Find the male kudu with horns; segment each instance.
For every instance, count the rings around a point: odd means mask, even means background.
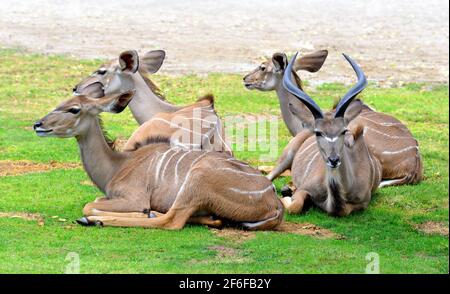
[[[72,98],[64,102],[34,125],[35,133],[40,136],[53,136],[62,138],[75,137],[78,143],[84,168],[94,183],[107,196],[86,205],[83,210],[85,216],[77,221],[81,224],[86,225],[98,223],[108,226],[117,226],[128,227],[133,226],[168,229],[182,229],[186,222],[191,222],[219,226],[222,219],[236,223],[248,229],[255,230],[271,229],[277,227],[283,220],[283,206],[277,195],[273,184],[259,172],[246,164],[237,160],[227,153],[201,150],[189,150],[171,145],[168,137],[151,137],[136,151],[117,152],[111,149],[105,139],[98,116],[103,111],[118,113],[124,110],[133,96],[134,92],[127,92],[122,94],[109,96],[98,99],[81,95]],[[211,219],[207,216],[217,216],[217,220]]]
[[[351,129],[347,128],[350,122],[358,116],[364,106],[360,100],[354,100],[357,95],[366,87],[367,83],[365,76],[360,67],[349,57],[344,54],[344,56],[353,68],[359,80],[340,101],[337,106],[335,111],[323,113],[319,106],[310,97],[291,81],[291,71],[297,55],[295,55],[289,64],[283,78],[283,87],[301,101],[298,105],[290,104],[291,110],[315,136],[311,136],[305,140],[296,153],[292,166],[292,176],[297,189],[293,196],[283,198],[282,202],[290,213],[298,213],[302,211],[305,201],[310,199],[316,205],[331,215],[344,216],[354,211],[364,209],[368,206],[372,194],[378,187],[382,177],[380,162],[373,155],[366,145],[362,127]]]
[[[423,176],[422,162],[417,141],[409,130],[407,126],[391,115],[375,111],[368,106],[364,104],[361,113],[351,123],[349,127],[363,126],[366,133],[366,143],[368,147],[379,160],[382,168],[383,180],[380,185],[384,186],[408,184],[414,184],[420,182]],[[291,168],[294,157],[298,149],[311,134],[308,130],[305,131],[299,118],[291,113],[288,105],[297,99],[283,87],[282,82],[283,76],[287,70],[288,60],[285,53],[274,53],[271,59],[265,61],[254,70],[244,77],[245,88],[263,91],[276,91],[279,100],[282,117],[288,129],[294,137],[285,148],[276,165],[269,173],[268,178],[272,181],[286,170]],[[299,57],[292,67],[293,82],[303,91],[301,80],[295,71],[302,70],[316,72],[321,68],[328,54],[328,50],[321,50]]]
[[[155,50],[147,52],[141,58],[135,50],[121,52],[118,59],[106,63],[102,65],[88,77],[75,86],[73,90],[74,95],[86,95],[93,98],[102,99],[110,95],[116,95],[133,90],[135,94],[129,106],[134,117],[141,126],[131,135],[123,149],[128,151],[133,150],[142,145],[148,138],[158,136],[171,137],[181,145],[190,149],[225,151],[231,154],[232,150],[224,140],[224,132],[222,123],[214,108],[214,100],[212,95],[208,95],[199,99],[194,103],[186,106],[179,106],[168,103],[155,84],[145,75],[156,73],[164,62],[165,54],[164,50]]]

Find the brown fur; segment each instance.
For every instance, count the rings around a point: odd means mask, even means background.
[[[375,111],[366,105],[363,105],[362,111],[359,117],[352,121],[348,127],[351,129],[362,127],[366,129],[366,143],[371,152],[379,161],[382,167],[382,176],[384,181],[393,180],[397,181],[384,182],[391,185],[414,184],[420,182],[423,177],[423,167],[417,141],[405,125],[391,115]],[[298,100],[282,88],[281,83],[282,75],[273,73],[273,61],[267,60],[259,67],[244,77],[244,81],[247,87],[264,91],[269,91],[276,90],[280,101],[280,106],[283,118],[288,128],[293,135],[292,144],[288,144],[277,162],[277,166],[271,171],[268,177],[272,180],[277,177],[292,166],[293,156],[297,151],[299,147],[298,141],[304,140],[304,135],[299,134],[304,130],[301,127],[302,122],[297,119],[293,119],[291,114],[287,107],[288,103],[298,104]],[[310,68],[309,64],[301,64],[305,61],[304,56],[296,61],[297,66],[293,69]],[[292,73],[293,80],[298,87],[302,90],[302,83],[300,78],[296,72]],[[322,58],[325,56],[324,51],[318,51],[307,58],[307,60],[311,60],[311,56],[315,59],[317,57]],[[416,146],[410,150],[403,152],[388,154],[384,152],[399,151],[412,146]],[[270,85],[277,85],[276,88],[263,84],[271,79]],[[333,112],[340,100],[335,100],[332,109]],[[300,136],[300,140],[295,138],[296,134]],[[297,105],[298,108],[303,105]]]
[[[222,152],[192,151],[170,146],[166,137],[158,137],[147,140],[148,144],[132,152],[117,152],[110,149],[106,143],[96,115],[120,101],[131,100],[132,92],[118,97],[108,97],[104,99],[91,99],[81,96],[70,99],[62,104],[57,111],[51,112],[35,125],[36,130],[40,136],[56,136],[65,137],[76,136],[80,149],[84,167],[95,184],[105,193],[106,197],[87,204],[82,211],[87,216],[78,221],[83,224],[101,223],[106,226],[120,226],[125,227],[134,226],[167,229],[181,229],[189,221],[198,222],[211,225],[218,225],[222,222],[213,220],[208,217],[213,215],[230,222],[237,223],[249,230],[262,230],[275,229],[283,220],[283,207],[271,182],[264,177],[260,172]],[[74,104],[82,108],[77,114],[70,114],[69,111]],[[57,129],[59,136],[52,131]],[[155,214],[155,218],[148,217]],[[156,212],[149,215],[152,210]]]

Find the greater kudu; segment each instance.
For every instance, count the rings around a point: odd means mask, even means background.
[[[98,223],[108,226],[134,226],[169,229],[181,229],[188,221],[218,226],[223,219],[252,230],[273,229],[283,221],[283,205],[277,197],[273,184],[259,172],[224,152],[185,149],[171,146],[169,137],[149,137],[138,150],[119,152],[111,149],[104,137],[98,116],[102,111],[120,112],[125,108],[133,96],[133,91],[117,95],[106,96],[101,99],[92,98],[82,95],[74,97],[64,102],[34,125],[35,132],[40,136],[53,136],[62,138],[75,137],[78,143],[84,168],[94,183],[106,196],[86,205],[83,210],[85,216],[77,221],[81,224],[88,225]],[[206,216],[215,216],[218,220],[213,220]]]
[[[75,95],[87,95],[94,98],[102,99],[109,95],[124,93],[134,89],[135,94],[129,106],[132,113],[136,120],[141,126],[134,132],[125,145],[124,150],[133,150],[148,138],[154,136],[176,136],[179,144],[192,149],[192,147],[206,150],[225,151],[231,153],[231,149],[224,139],[224,132],[221,120],[217,115],[214,108],[214,98],[209,94],[195,103],[187,106],[176,106],[165,101],[164,97],[156,86],[146,75],[157,72],[163,63],[165,56],[165,52],[161,50],[149,51],[140,58],[135,49],[121,53],[117,60],[106,63],[73,88]]]
[[[360,115],[353,120],[348,127],[353,128],[363,127],[368,147],[381,164],[383,179],[380,187],[392,185],[411,184],[421,182],[423,175],[422,162],[417,141],[405,125],[391,115],[375,111],[364,104]],[[288,64],[286,53],[275,53],[271,59],[264,62],[256,69],[244,77],[245,86],[250,89],[257,89],[263,91],[275,90],[278,96],[283,119],[291,133],[295,136],[285,148],[274,169],[270,171],[268,178],[272,180],[291,167],[294,157],[298,149],[311,134],[308,130],[304,130],[302,122],[289,111],[288,105],[298,103],[293,96],[282,85],[282,78]],[[312,72],[318,71],[324,63],[328,52],[324,49],[298,58],[292,68],[292,74],[297,87],[303,90],[301,80],[295,72],[299,70],[306,70]]]
[[[345,216],[356,210],[366,209],[370,201],[372,193],[376,190],[382,178],[381,167],[378,160],[367,147],[362,125],[352,129],[348,128],[350,122],[358,116],[363,107],[362,101],[353,99],[367,86],[366,78],[360,67],[349,57],[344,55],[353,68],[358,78],[357,84],[342,98],[334,111],[323,113],[319,106],[305,93],[291,81],[291,71],[297,55],[295,55],[287,68],[283,78],[283,86],[303,103],[300,108],[290,103],[291,110],[315,136],[308,137],[299,148],[295,156],[292,166],[292,176],[297,189],[293,196],[283,198],[282,202],[290,213],[297,213],[302,211],[305,201],[311,199],[313,203],[331,215],[340,216]]]

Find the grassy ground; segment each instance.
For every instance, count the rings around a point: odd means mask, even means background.
[[[381,273],[448,273],[448,237],[437,234],[427,234],[417,229],[418,225],[429,222],[448,227],[448,85],[438,86],[411,84],[404,87],[384,89],[369,87],[361,98],[378,110],[392,114],[407,124],[420,143],[425,169],[425,182],[415,186],[390,187],[378,190],[367,210],[344,218],[331,218],[315,208],[302,215],[287,216],[288,221],[294,223],[309,223],[329,230],[340,237],[325,238],[280,232],[259,232],[244,239],[226,237],[202,226],[189,226],[177,232],[132,228],[85,228],[70,223],[80,216],[83,205],[102,194],[90,184],[82,168],[62,169],[18,175],[0,176],[0,213],[19,212],[35,213],[43,218],[44,226],[37,221],[18,218],[0,217],[0,273],[63,273],[68,263],[66,257],[69,252],[79,253],[81,273],[225,273],[229,272],[258,273],[364,273],[367,264],[366,255],[370,252],[376,252],[380,258]],[[31,124],[52,109],[61,101],[71,95],[71,88],[84,76],[91,72],[101,61],[81,61],[59,56],[30,55],[11,50],[0,50],[0,162],[27,160],[37,163],[79,163],[78,149],[74,139],[38,138],[31,130]],[[199,95],[211,92],[217,97],[216,108],[221,116],[245,113],[249,115],[279,114],[278,103],[274,93],[265,93],[244,90],[239,75],[212,74],[206,77],[193,76],[171,77],[155,75],[154,79],[161,87],[171,102],[179,104],[192,102]],[[128,110],[120,115],[105,115],[105,124],[112,134],[119,138],[126,139],[137,126]],[[333,100],[345,91],[345,87],[338,84],[325,84],[314,90],[310,89],[323,107],[330,107]],[[280,122],[278,154],[291,137]],[[258,164],[258,152],[242,152],[236,154],[238,158]],[[290,179],[283,178],[275,182],[278,189]]]

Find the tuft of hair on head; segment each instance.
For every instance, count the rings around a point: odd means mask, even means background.
[[[134,145],[132,150],[130,151],[134,151],[145,146],[153,144],[170,144],[171,142],[170,137],[164,136],[151,136],[142,141],[136,142]]]
[[[209,103],[213,106],[214,106],[214,96],[211,94],[207,94],[198,98],[196,102],[205,101],[205,100],[210,102]]]

